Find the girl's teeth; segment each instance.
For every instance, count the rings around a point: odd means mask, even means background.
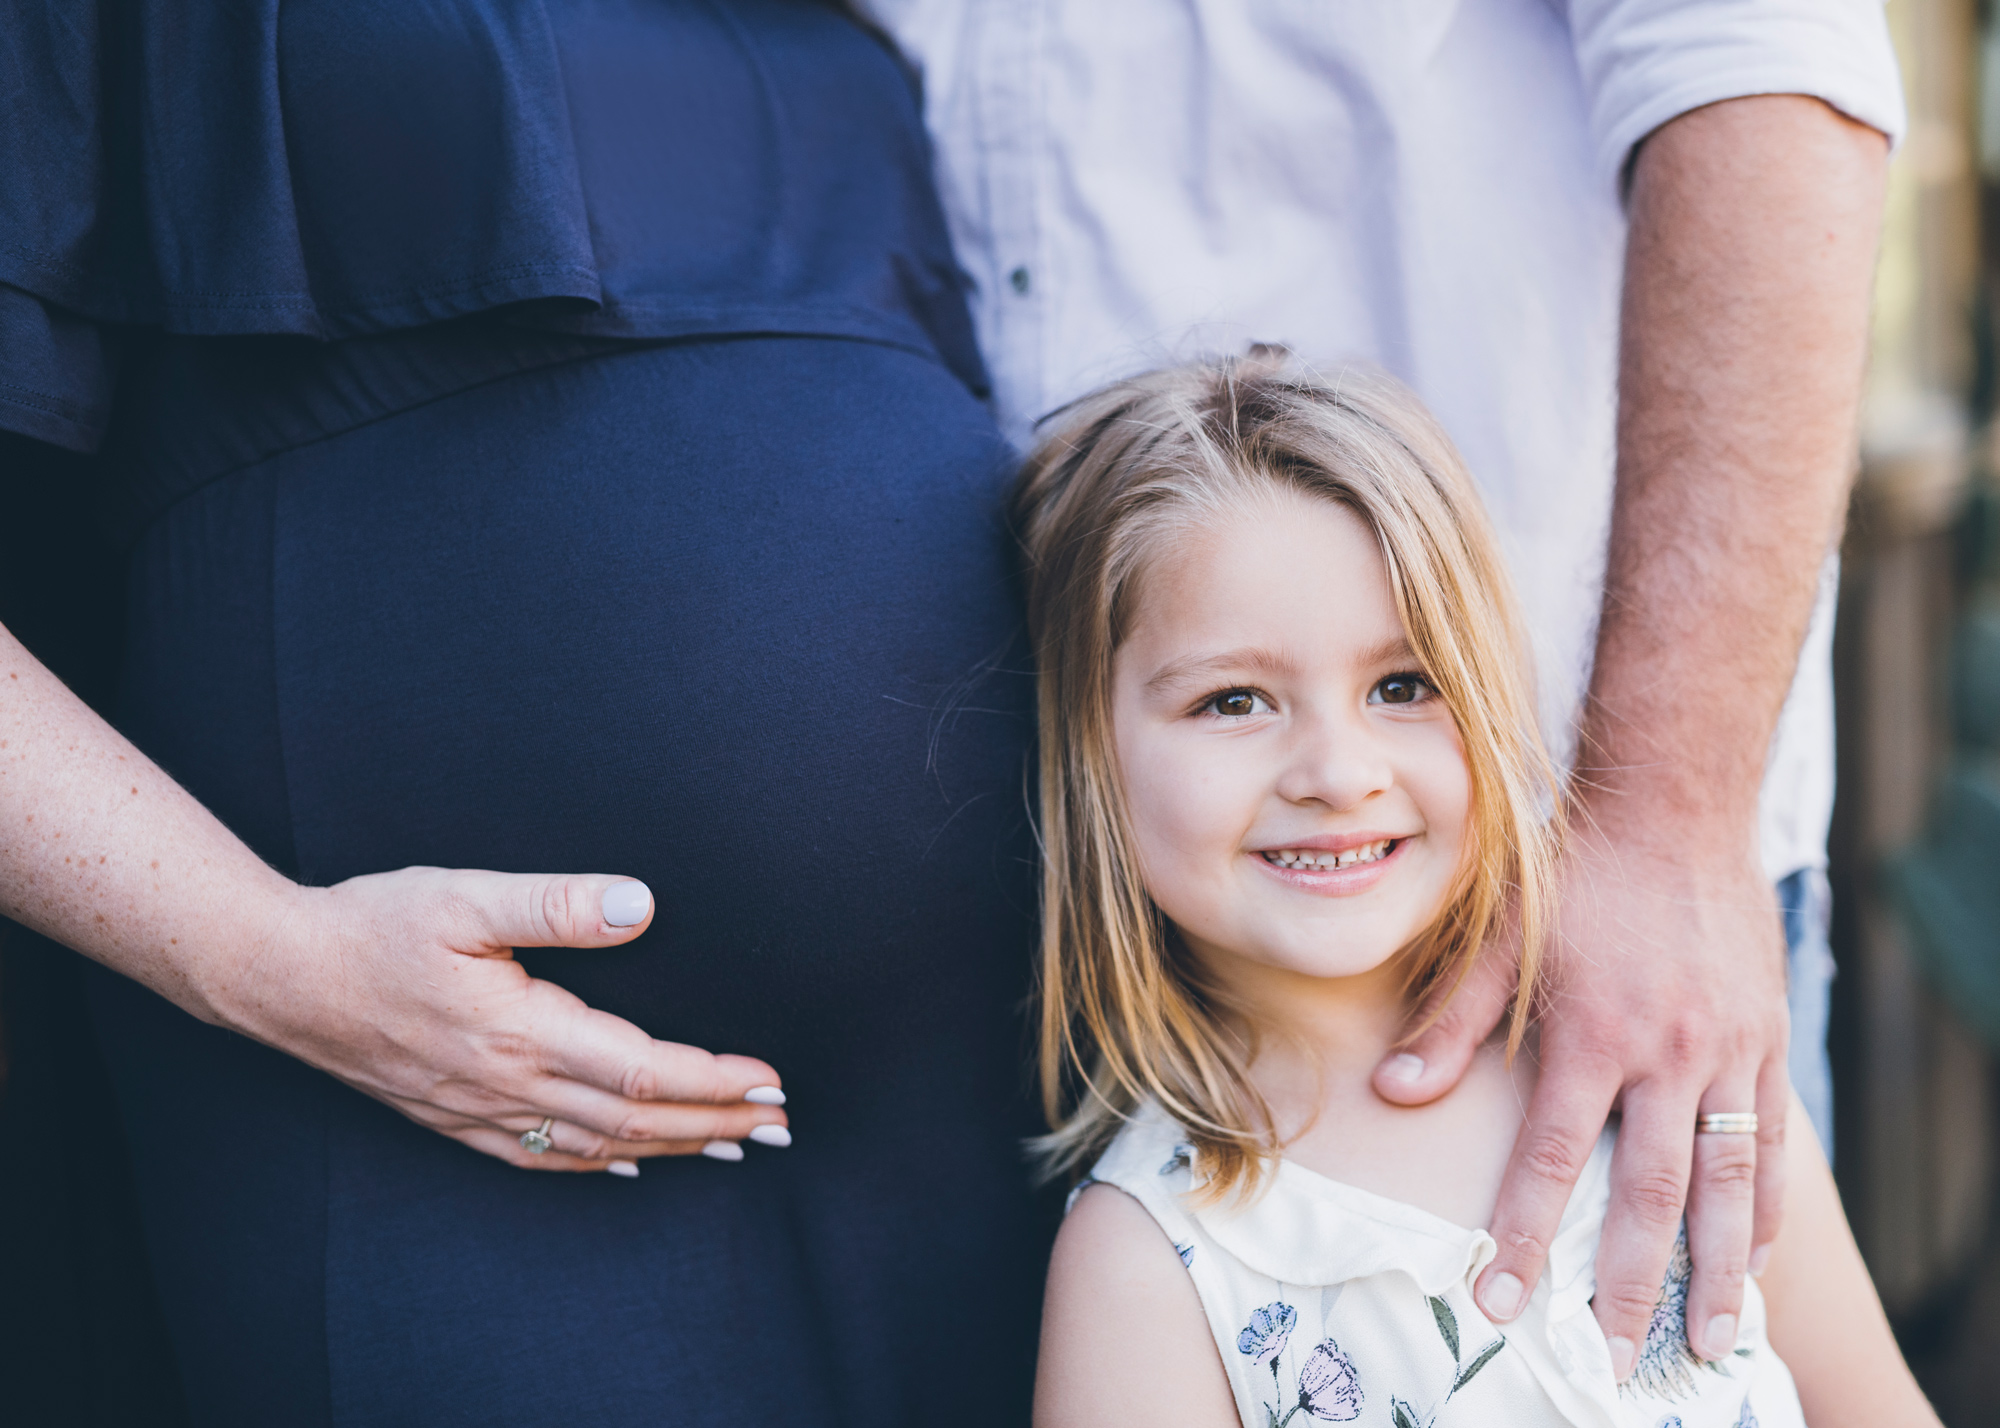
[[[1395,840],[1381,840],[1374,843],[1336,853],[1287,849],[1264,853],[1264,857],[1275,865],[1296,869],[1341,869],[1376,860],[1386,855]]]

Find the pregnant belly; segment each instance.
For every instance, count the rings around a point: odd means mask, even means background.
[[[930,1049],[989,1089],[1013,1074],[1012,1014],[1024,985],[1031,899],[1023,782],[1029,714],[998,507],[1005,455],[982,410],[936,365],[888,348],[839,341],[749,340],[662,347],[581,362],[482,387],[276,458],[273,615],[278,719],[299,871],[316,883],[410,863],[630,873],[656,890],[656,925],[627,949],[523,954],[534,970],[661,1037],[769,1057],[789,1077],[862,1077]]]

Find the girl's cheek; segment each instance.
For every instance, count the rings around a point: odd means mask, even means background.
[[[1428,828],[1438,841],[1462,842],[1470,818],[1471,804],[1471,773],[1455,725],[1446,725],[1435,742],[1408,771],[1407,778]]]
[[[1134,759],[1128,767],[1127,802],[1136,842],[1151,876],[1168,883],[1183,883],[1200,873],[1203,864],[1214,860],[1218,845],[1227,839],[1229,820],[1217,805],[1216,782],[1187,760],[1174,758],[1169,751],[1159,751],[1158,757]]]

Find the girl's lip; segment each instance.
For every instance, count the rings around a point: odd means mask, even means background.
[[[1337,853],[1379,842],[1404,840],[1413,835],[1376,830],[1344,834],[1322,835],[1273,844],[1253,851],[1260,854],[1295,849]]]
[[[1284,867],[1272,862],[1259,850],[1248,854],[1260,868],[1289,887],[1323,896],[1347,896],[1362,893],[1374,887],[1400,859],[1411,838],[1376,834],[1311,840],[1284,844],[1283,847],[1337,852],[1374,842],[1391,841],[1392,845],[1386,854],[1372,861],[1338,869]]]

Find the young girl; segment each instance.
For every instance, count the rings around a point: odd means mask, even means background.
[[[1470,1288],[1494,1250],[1483,1230],[1537,1073],[1523,1045],[1560,831],[1558,783],[1539,743],[1506,577],[1475,493],[1447,439],[1407,393],[1376,377],[1319,382],[1261,353],[1244,362],[1176,369],[1116,386],[1081,404],[1030,461],[1016,498],[1040,671],[1045,888],[1041,1070],[1053,1131],[1038,1147],[1051,1174],[1087,1173],[1056,1243],[1048,1287],[1035,1418],[1046,1428],[1134,1425],[1618,1425],[1627,1428],[1936,1424],[1892,1342],[1804,1116],[1792,1116],[1788,1215],[1761,1282],[1748,1284],[1734,1350],[1712,1361],[1692,1352],[1683,1315],[1689,1260],[1678,1250],[1634,1372],[1620,1384],[1590,1305],[1613,1130],[1584,1172],[1525,1313],[1501,1327],[1481,1315]],[[1455,980],[1486,944],[1524,948],[1510,1037],[1485,1050],[1455,1092],[1414,1111],[1380,1103],[1369,1078],[1419,996]]]

